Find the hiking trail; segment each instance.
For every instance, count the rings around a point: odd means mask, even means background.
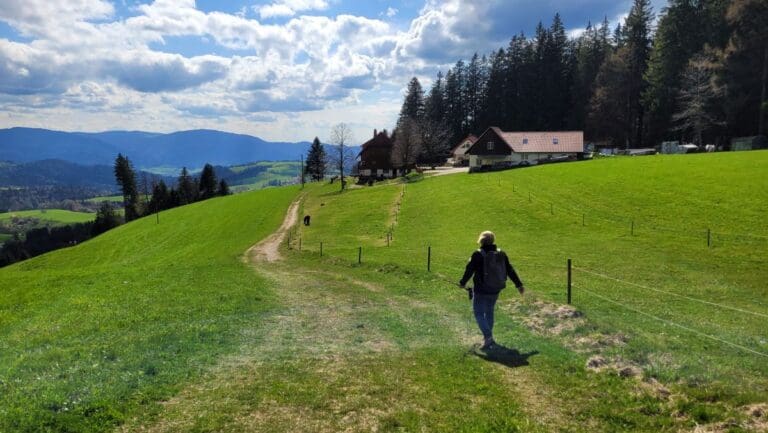
[[[283,259],[279,252],[279,246],[284,240],[288,231],[298,220],[298,212],[303,196],[300,196],[289,206],[282,224],[276,231],[247,250],[244,257],[248,261],[253,263],[258,262],[275,262]]]

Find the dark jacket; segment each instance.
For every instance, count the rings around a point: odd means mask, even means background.
[[[483,283],[484,269],[484,261],[483,254],[477,249],[472,255],[466,267],[465,272],[459,283],[464,286],[471,276],[473,278],[474,288],[475,292],[480,293],[497,294],[497,291],[486,288]],[[507,275],[513,282],[518,289],[523,286],[523,284],[513,267],[512,267],[506,254],[504,253]],[[496,245],[487,245],[480,248],[486,251],[497,251]]]

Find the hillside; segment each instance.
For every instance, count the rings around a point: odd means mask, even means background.
[[[247,247],[275,229],[298,188],[278,188],[217,199],[161,213],[159,225],[150,217],[124,226],[84,244],[0,270],[0,359],[0,430],[105,431],[117,426],[125,431],[693,431],[699,425],[711,430],[758,431],[768,400],[768,342],[765,338],[768,227],[763,223],[768,197],[765,169],[768,151],[595,160],[486,174],[441,176],[413,183],[356,188],[338,195],[337,185],[311,184],[303,190],[302,213],[312,215],[312,226],[296,226],[289,235],[292,250],[282,246],[283,262],[245,265],[240,260]],[[529,290],[523,300],[511,288],[501,294],[495,337],[507,349],[489,354],[472,348],[479,339],[464,292],[455,287],[480,230],[494,230]],[[565,306],[566,258],[575,260],[573,308]],[[426,271],[429,246],[431,271]]]
[[[138,168],[144,168],[167,165],[177,167],[201,167],[206,163],[217,165],[232,165],[261,160],[267,161],[296,160],[309,146],[308,142],[293,143],[269,142],[253,136],[210,130],[181,131],[167,134],[142,132],[112,131],[96,133],[65,132],[19,127],[0,130],[0,160],[22,163],[48,159],[57,159],[85,165],[111,165],[118,152],[127,155]]]

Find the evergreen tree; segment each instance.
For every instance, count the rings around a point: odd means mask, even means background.
[[[326,162],[327,158],[326,153],[318,137],[315,137],[309,150],[306,161],[306,171],[312,181],[319,181],[324,178],[326,171]]]
[[[482,100],[484,89],[483,65],[477,53],[474,53],[466,69],[466,78],[463,91],[466,108],[465,129],[471,132],[477,133],[479,128],[478,119],[480,116]]]
[[[766,115],[768,111],[768,29],[768,3],[764,0],[733,0],[728,8],[726,17],[729,24],[733,30],[725,49],[721,73],[727,94],[725,106],[729,131],[733,136],[758,134],[764,135],[768,132]]]
[[[616,146],[626,146],[629,141],[629,135],[631,119],[627,109],[628,93],[629,89],[626,85],[625,78],[629,73],[627,47],[623,46],[614,53],[608,56],[601,67],[596,79],[594,93],[591,100],[586,129],[592,133],[593,139],[609,142]]]
[[[446,75],[445,94],[445,104],[447,127],[450,133],[450,141],[455,142],[461,139],[467,134],[466,123],[466,108],[464,91],[465,87],[465,66],[463,61],[459,60],[453,68],[449,70]]]
[[[634,0],[634,4],[625,22],[626,50],[622,51],[626,57],[628,72],[624,79],[627,87],[627,114],[630,124],[630,133],[628,146],[634,148],[642,147],[643,142],[645,108],[641,97],[647,86],[645,78],[651,47],[651,39],[650,28],[653,15],[649,0]]]
[[[93,224],[91,232],[93,236],[100,234],[120,225],[121,223],[120,218],[113,205],[110,201],[103,201],[100,205]]]
[[[706,0],[671,0],[668,7],[663,10],[655,36],[647,73],[648,88],[643,95],[643,101],[648,113],[648,137],[650,143],[657,143],[668,138],[672,127],[672,114],[678,110],[678,96],[684,71],[692,57],[706,46],[723,46],[718,40],[722,31],[714,30],[717,22],[708,15],[715,13],[723,18],[724,10],[715,12],[714,5],[718,1]]]
[[[164,181],[161,180],[153,186],[152,195],[149,204],[149,212],[154,213],[174,207],[176,205],[172,201],[170,193]]]
[[[218,188],[217,195],[222,196],[226,196],[231,194],[230,188],[229,188],[228,184],[225,179],[222,179],[219,183]]]
[[[445,125],[445,108],[444,81],[442,72],[439,71],[436,78],[431,87],[429,93],[425,99],[425,118],[431,123],[439,125]]]
[[[114,172],[116,181],[120,188],[123,196],[123,203],[125,211],[125,221],[129,222],[139,217],[139,195],[136,183],[136,178],[134,170],[128,158],[118,153],[114,166]]]
[[[218,183],[213,166],[210,164],[205,164],[200,177],[198,188],[199,193],[198,197],[203,200],[213,197],[217,194]]]
[[[186,167],[183,167],[177,182],[178,202],[179,205],[184,205],[192,203],[197,200],[197,194],[198,190],[195,179],[190,176]]]
[[[407,118],[419,120],[424,117],[424,93],[421,85],[419,81],[415,76],[409,82],[406,95],[401,109],[398,122],[403,119]]]
[[[500,49],[491,55],[487,83],[484,89],[485,94],[483,98],[482,116],[478,126],[478,130],[492,126],[502,126],[509,115],[508,113],[505,88],[507,71],[506,64],[507,57],[504,50]]]

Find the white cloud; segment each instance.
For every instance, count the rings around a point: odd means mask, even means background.
[[[299,12],[315,10],[324,10],[328,8],[328,3],[324,0],[279,0],[271,4],[262,6],[255,6],[254,9],[258,11],[259,15],[263,19],[278,17],[294,16]]]
[[[386,11],[384,13],[385,16],[390,18],[395,16],[398,12],[398,8],[388,7]]]

